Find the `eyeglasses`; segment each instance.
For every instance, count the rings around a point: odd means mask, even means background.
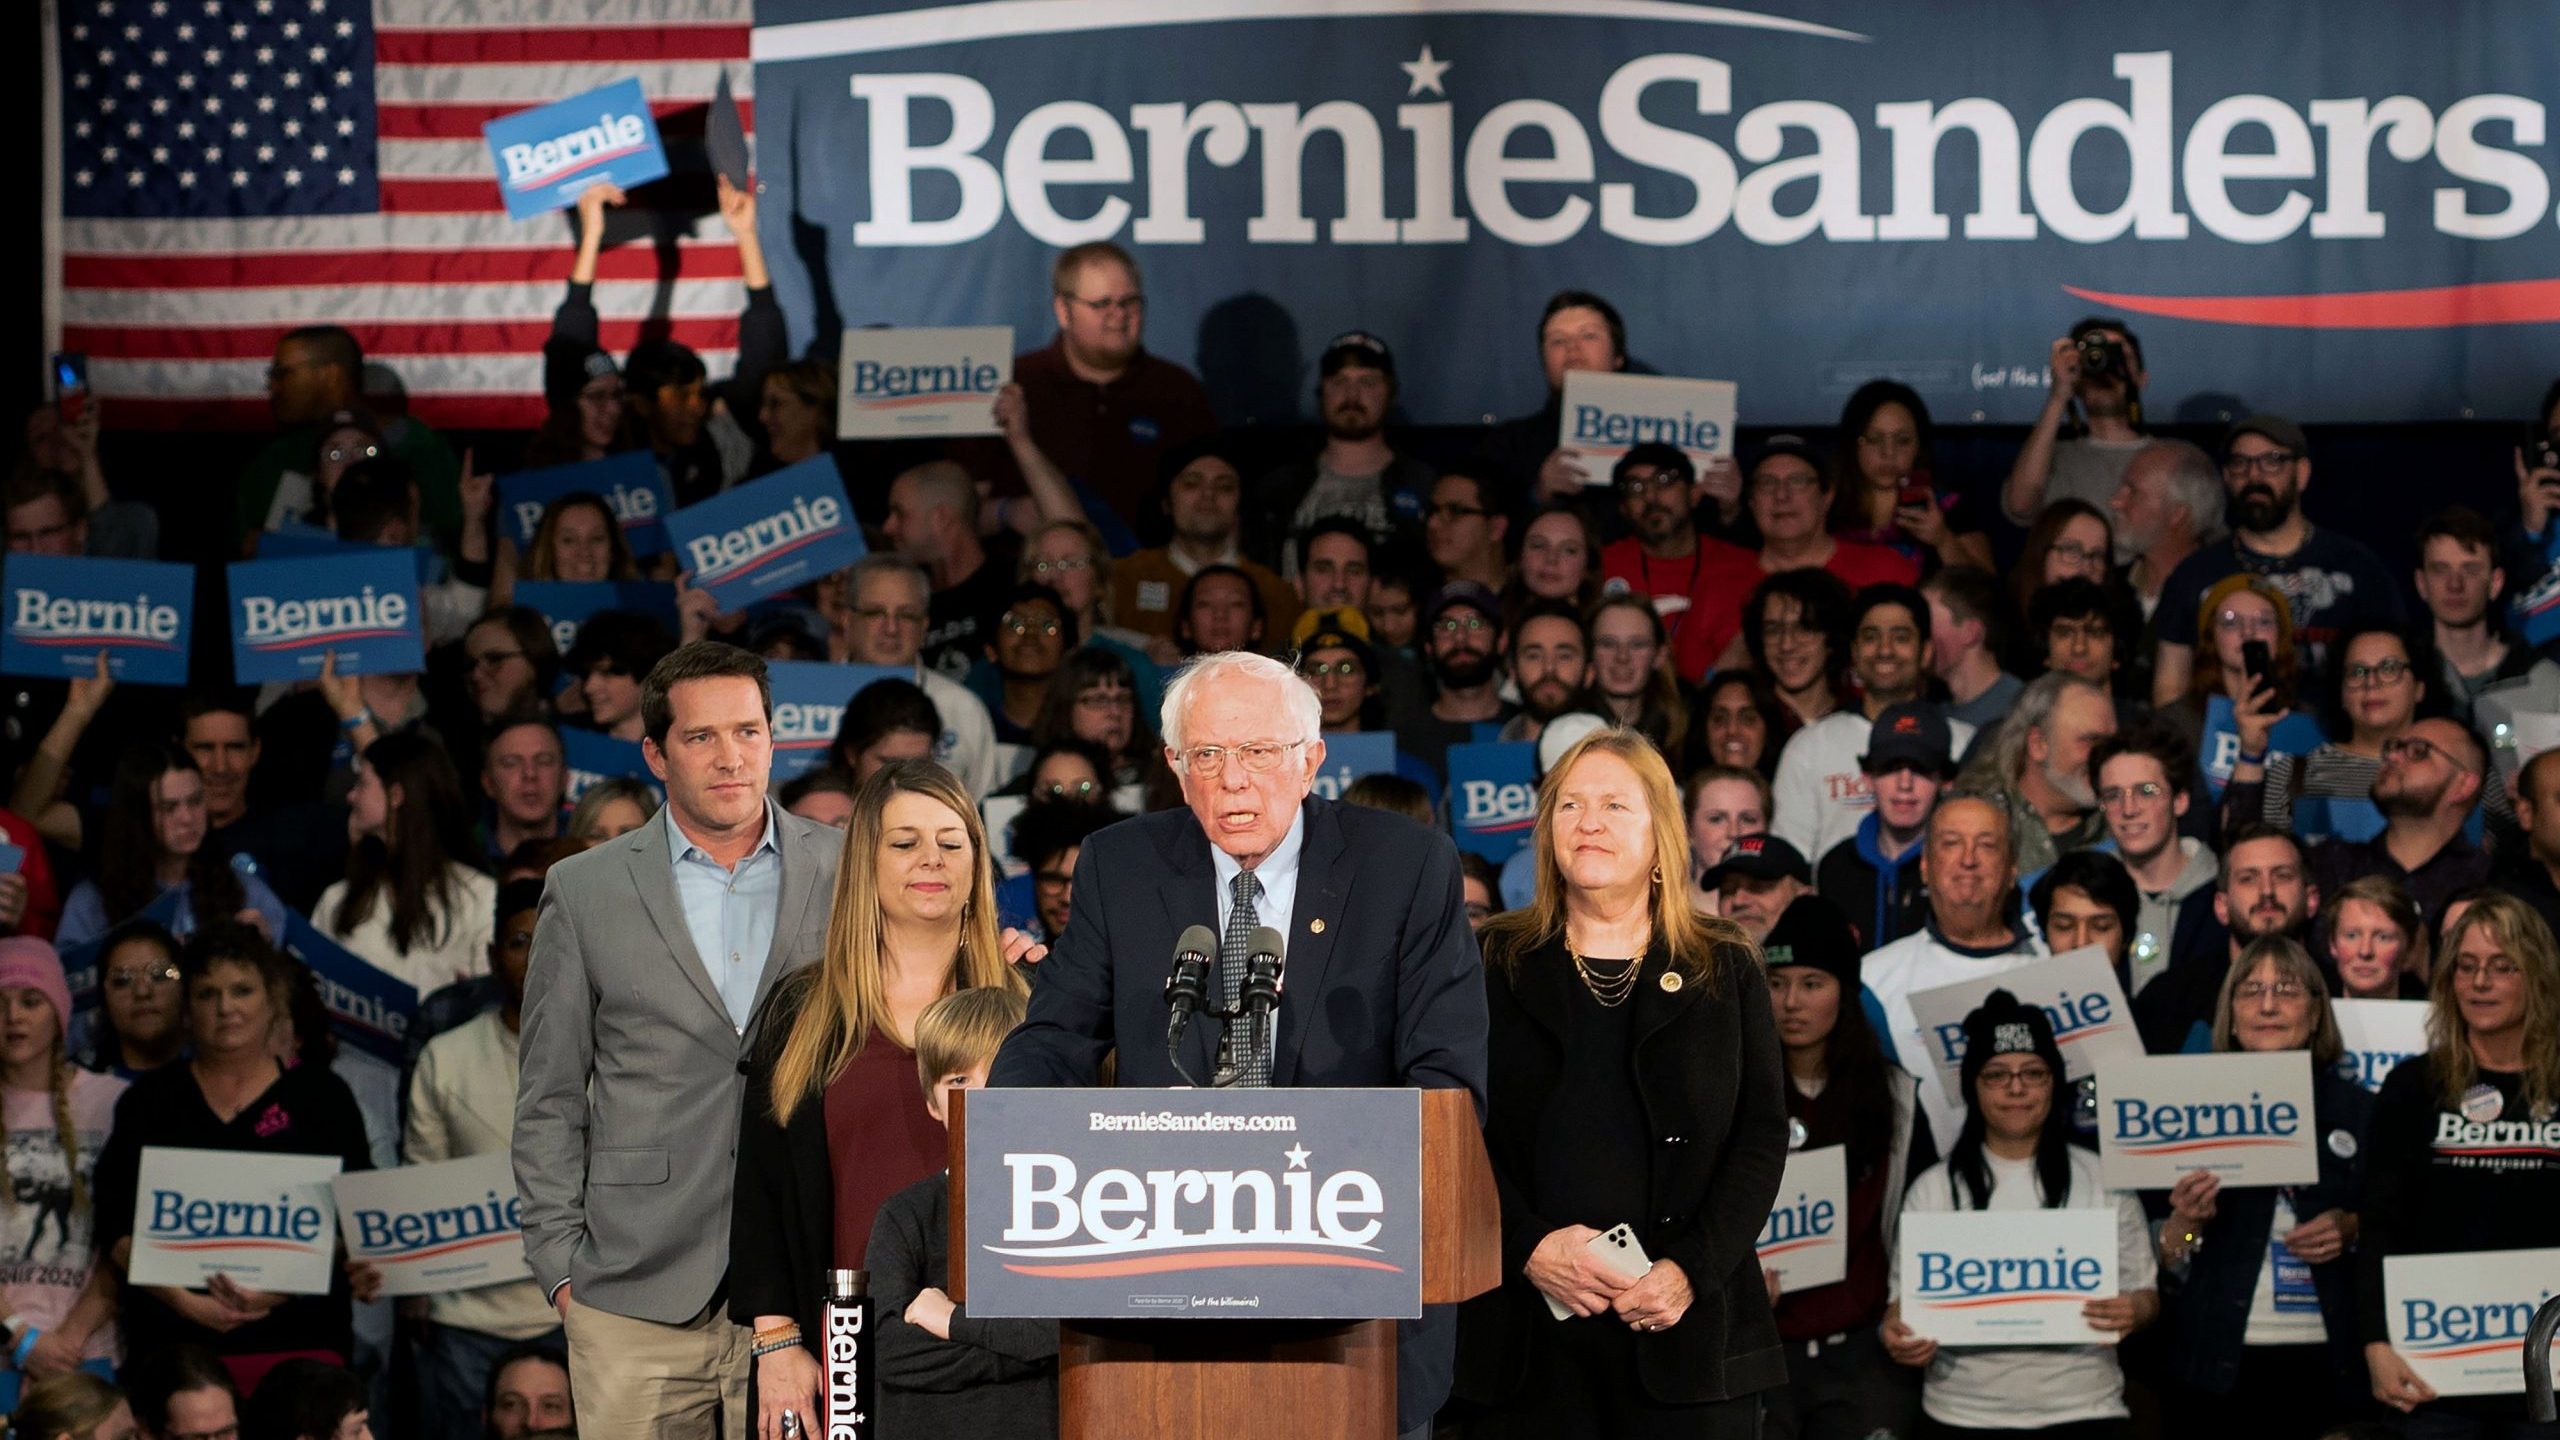
[[[1982,1087],[2017,1090],[2035,1090],[2049,1087],[2053,1082],[2053,1074],[2049,1067],[2040,1064],[2013,1068],[1983,1069],[1978,1079]]]
[[[2231,454],[2225,459],[2223,468],[2226,475],[2241,476],[2253,473],[2260,477],[2272,478],[2282,473],[2300,457],[2292,451],[2272,450],[2253,455]]]
[[[1035,874],[1035,882],[1038,889],[1052,893],[1066,889],[1072,884],[1073,876],[1071,871],[1042,871]]]
[[[1349,680],[1365,678],[1365,673],[1357,660],[1347,659],[1330,662],[1308,662],[1300,665],[1300,673],[1312,679],[1320,679],[1335,675]]]
[[[325,464],[346,465],[364,459],[376,458],[380,453],[378,445],[366,444],[361,446],[329,446],[320,453]]]
[[[2381,747],[2384,759],[2398,759],[2408,763],[2425,763],[2443,752],[2431,742],[2421,737],[2405,736],[2387,742]]]
[[[1258,741],[1231,747],[1211,745],[1195,746],[1178,754],[1187,771],[1196,776],[1209,777],[1222,773],[1229,758],[1234,758],[1250,773],[1267,773],[1276,769],[1287,755],[1309,742],[1303,740],[1288,742]]]
[[[2129,798],[2137,798],[2146,803],[2158,800],[2167,792],[2167,787],[2159,782],[2140,782],[2131,786],[2113,786],[2098,790],[2098,797],[2103,806],[2115,808]]]
[[[473,667],[478,670],[497,671],[512,662],[524,659],[527,652],[520,649],[482,651],[469,657]]]
[[[2233,992],[2235,1000],[2242,1003],[2255,1003],[2271,995],[2278,1000],[2293,1000],[2303,998],[2307,993],[2306,987],[2298,980],[2282,979],[2271,982],[2257,981],[2245,981],[2235,987]]]
[[[1479,615],[1445,616],[1435,622],[1434,628],[1444,635],[1455,635],[1462,632],[1472,634],[1483,632],[1493,628],[1493,622]]]
[[[2347,665],[2343,672],[2343,685],[2352,688],[2395,685],[2402,678],[2414,672],[2408,662],[2395,658],[2387,658],[2370,664],[2358,663]]]
[[[1445,502],[1430,506],[1425,513],[1428,518],[1453,522],[1465,519],[1483,517],[1491,513],[1485,508]]]
[[[1036,630],[1045,637],[1056,638],[1062,633],[1059,621],[1052,619],[1035,622],[1012,612],[1008,612],[1000,618],[1000,625],[1017,638],[1024,637]]]
[[[929,613],[919,609],[870,606],[866,607],[855,607],[852,612],[858,619],[875,624],[887,621],[902,628],[912,626],[921,627],[929,622]]]
[[[2476,981],[2484,974],[2502,980],[2514,979],[2522,974],[2522,967],[2511,958],[2502,955],[2491,957],[2484,961],[2463,958],[2455,961],[2454,970],[2457,978],[2468,981]]]
[[[1061,297],[1071,305],[1079,305],[1099,313],[1117,313],[1134,315],[1143,311],[1146,302],[1143,294],[1133,293],[1128,295],[1090,299],[1073,295],[1065,295]]]
[[[154,990],[177,982],[181,974],[175,965],[164,963],[156,966],[115,968],[108,971],[104,979],[109,990]]]
[[[1663,469],[1646,476],[1631,475],[1617,482],[1616,488],[1620,494],[1632,497],[1650,493],[1665,493],[1680,487],[1685,479],[1677,470]]]
[[[2277,624],[2274,615],[2243,615],[2236,611],[2226,609],[2218,614],[2215,619],[2216,629],[2224,633],[2235,633],[2257,638],[2273,638],[2277,632]]]
[[[1095,780],[1087,779],[1074,782],[1052,781],[1041,787],[1044,794],[1050,799],[1089,799],[1099,788]]]
[[[2052,543],[2048,548],[2048,557],[2059,557],[2066,565],[2081,566],[2111,560],[2111,554],[2106,548],[2082,545],[2078,542],[2065,540]]]
[[[1093,562],[1088,556],[1075,556],[1035,561],[1030,567],[1032,574],[1039,576],[1071,574],[1091,569]]]

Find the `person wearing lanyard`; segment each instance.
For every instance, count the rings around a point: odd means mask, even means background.
[[[1684,451],[1663,442],[1649,442],[1631,447],[1611,471],[1620,514],[1632,533],[1606,547],[1602,554],[1602,573],[1608,590],[1633,593],[1651,601],[1674,641],[1698,600],[1700,583],[1737,575],[1756,581],[1749,550],[1699,533],[1695,516],[1709,489]],[[1739,591],[1726,600],[1735,613],[1724,617],[1727,624],[1738,617]],[[1733,637],[1729,632],[1716,640],[1715,652]]]
[[[1769,1434],[1782,1438],[1908,1434],[1919,1409],[1918,1372],[1891,1362],[1878,1335],[1907,1175],[1935,1161],[1935,1148],[1917,1105],[1913,1077],[1887,1062],[1859,1003],[1860,945],[1847,917],[1830,900],[1806,895],[1789,904],[1761,948],[1788,1077],[1785,1097],[1792,1153],[1845,1145],[1847,1259],[1842,1280],[1784,1292],[1784,1275],[1763,1265],[1787,1364],[1788,1386],[1772,1395]]]
[[[2312,1060],[2314,1133],[2320,1138],[2318,1179],[2308,1186],[2223,1187],[2211,1171],[2188,1171],[2169,1192],[2156,1240],[2168,1314],[2163,1330],[2168,1384],[2163,1399],[2170,1433],[2232,1432],[2271,1440],[2318,1435],[2345,1418],[2364,1384],[2354,1322],[2354,1282],[2344,1258],[2358,1236],[2365,1136],[2374,1105],[2368,1093],[2336,1068],[2344,1049],[2322,973],[2302,946],[2280,934],[2250,942],[2229,970],[2214,1013],[2214,1050],[2259,1053],[2307,1050]]]

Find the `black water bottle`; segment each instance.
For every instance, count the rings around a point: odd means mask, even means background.
[[[871,1350],[873,1342],[873,1301],[869,1294],[867,1271],[853,1269],[830,1269],[825,1273],[821,1350],[823,1381],[823,1440],[875,1440],[876,1381]]]

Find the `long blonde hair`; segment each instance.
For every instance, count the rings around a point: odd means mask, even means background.
[[[2560,944],[2543,918],[2521,899],[2504,892],[2492,892],[2472,902],[2446,934],[2429,984],[2427,1030],[2428,1056],[2442,1105],[2459,1111],[2464,1093],[2478,1082],[2478,1068],[2468,1041],[2468,1027],[2460,1012],[2456,956],[2465,937],[2474,928],[2487,928],[2504,956],[2520,967],[2524,990],[2523,1051],[2526,1066],[2522,1097],[2527,1114],[2560,1103]]]
[[[1567,750],[1540,782],[1534,833],[1535,892],[1530,906],[1488,919],[1479,936],[1485,956],[1509,974],[1525,953],[1561,938],[1565,932],[1567,884],[1554,849],[1554,816],[1563,780],[1585,756],[1596,753],[1616,756],[1634,770],[1646,799],[1654,842],[1655,879],[1650,900],[1653,943],[1664,950],[1673,969],[1712,992],[1718,980],[1719,954],[1737,946],[1741,957],[1757,956],[1748,934],[1730,920],[1701,913],[1690,903],[1690,855],[1685,808],[1668,766],[1655,746],[1638,731],[1615,726],[1593,732]]]
[[[962,818],[971,848],[967,897],[959,922],[951,989],[998,985],[1022,993],[1028,988],[1003,957],[996,919],[989,851],[981,819],[965,788],[946,768],[929,760],[890,762],[857,788],[832,898],[825,950],[820,962],[794,978],[807,992],[773,1065],[770,1102],[775,1120],[787,1125],[798,1104],[822,1092],[861,1051],[873,1029],[897,1039],[888,1001],[883,923],[878,884],[878,856],[883,843],[885,807],[897,793],[918,793],[942,803]]]

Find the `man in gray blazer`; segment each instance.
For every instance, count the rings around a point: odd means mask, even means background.
[[[590,1439],[747,1436],[748,1333],[726,1317],[723,1296],[745,1058],[754,1014],[782,976],[822,956],[841,833],[794,817],[768,801],[772,705],[764,661],[734,646],[700,641],[675,650],[643,682],[644,756],[669,798],[648,824],[553,867],[537,923],[523,1009],[522,1061],[512,1155],[529,1266],[564,1318],[579,1431]]]

